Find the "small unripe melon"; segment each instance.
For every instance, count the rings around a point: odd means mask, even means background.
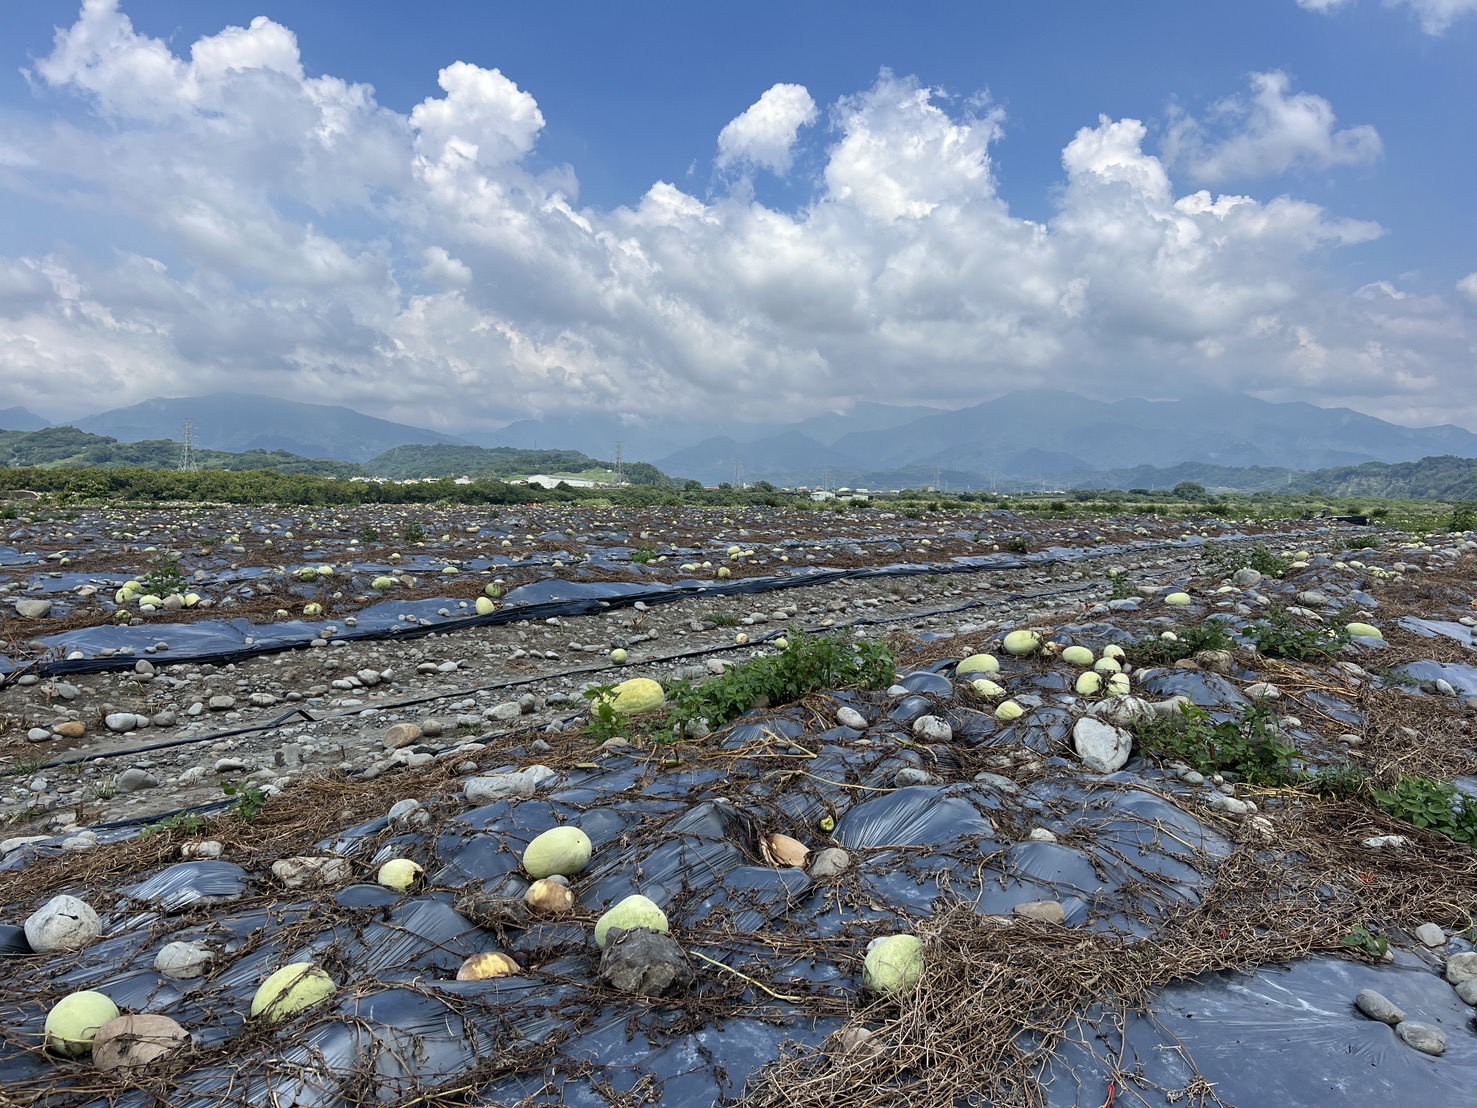
[[[482,616],[490,615],[496,610],[496,606],[492,599],[485,596],[476,598],[474,607],[477,615]]]
[[[1024,714],[1024,710],[1015,700],[1004,700],[995,710],[994,714],[996,719],[1007,722],[1017,719]]]
[[[874,992],[895,997],[909,992],[915,988],[922,975],[924,964],[922,943],[916,936],[908,934],[896,934],[876,940],[870,945],[864,960],[863,978],[866,988]]]
[[[291,963],[274,972],[259,987],[251,1003],[250,1016],[275,1022],[320,1003],[328,998],[336,990],[336,984],[324,970],[310,962]]]
[[[1037,651],[1041,644],[1041,637],[1037,632],[1029,630],[1016,630],[1006,635],[1003,641],[1003,648],[1010,654],[1014,656],[1024,656],[1029,655]]]
[[[991,654],[984,653],[969,656],[960,661],[956,667],[956,676],[962,676],[973,673],[997,673],[1000,667],[997,659]]]
[[[1122,671],[1122,665],[1117,659],[1110,657],[1105,657],[1093,663],[1093,669],[1100,674],[1108,675],[1118,673]]]
[[[607,944],[609,930],[613,927],[625,929],[642,928],[665,933],[669,930],[667,917],[660,907],[644,895],[634,894],[620,901],[601,916],[595,925],[595,938],[597,946],[603,950]]]
[[[1363,637],[1379,639],[1383,638],[1382,632],[1376,627],[1368,623],[1354,622],[1346,625],[1346,632],[1353,637]]]
[[[384,862],[378,870],[376,880],[382,886],[397,892],[405,892],[424,872],[423,868],[411,859],[395,858]]]
[[[1120,672],[1110,675],[1107,684],[1107,691],[1110,696],[1118,697],[1127,696],[1131,689],[1131,683],[1128,675]]]
[[[612,662],[619,665],[627,662],[629,656],[627,651],[621,648],[617,648],[610,651],[609,657]]]
[[[985,679],[978,679],[969,683],[970,690],[983,699],[993,701],[1004,697],[1006,690],[995,682]]]
[[[1090,666],[1094,664],[1095,658],[1091,649],[1078,645],[1072,645],[1062,649],[1060,656],[1063,661],[1073,665],[1082,666]]]
[[[105,1024],[120,1014],[116,1004],[104,994],[96,991],[85,990],[71,993],[61,999],[48,1013],[44,1024],[45,1046],[54,1053],[70,1057],[77,1057],[90,1052],[98,1030]]]
[[[1075,690],[1078,695],[1087,696],[1097,695],[1101,690],[1103,682],[1100,674],[1094,670],[1087,670],[1080,674],[1075,683]]]
[[[1192,599],[1189,594],[1182,591],[1178,591],[1167,594],[1164,598],[1164,602],[1168,605],[1175,606],[1187,606],[1192,603]]]
[[[658,709],[664,702],[664,690],[658,682],[649,678],[632,678],[613,687],[604,700],[617,715],[635,715]]]
[[[549,829],[535,837],[524,850],[523,867],[530,877],[537,879],[556,875],[573,876],[583,871],[590,862],[592,854],[591,839],[579,828],[570,824]]]

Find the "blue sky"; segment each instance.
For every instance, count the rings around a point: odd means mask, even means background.
[[[1454,422],[1477,430],[1477,222],[1469,210],[1477,114],[1477,0],[1251,0],[1233,7],[1181,3],[923,4],[813,3],[569,5],[229,2],[99,1],[0,5],[0,400],[63,419],[148,398],[233,388],[338,404],[426,426],[490,428],[527,415],[610,410],[637,420],[728,413],[743,419],[793,419],[865,400],[956,407],[1039,384],[1103,396],[1175,396],[1200,386],[1357,409],[1410,425]]]

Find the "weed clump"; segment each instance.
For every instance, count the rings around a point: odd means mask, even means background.
[[[666,741],[676,741],[685,734],[688,724],[701,720],[709,730],[719,728],[757,707],[773,707],[794,702],[814,692],[854,687],[881,688],[891,683],[896,673],[894,655],[884,642],[852,643],[836,637],[809,637],[793,632],[779,654],[755,657],[702,684],[678,681],[666,688],[667,699],[660,712],[643,721],[618,716],[609,708],[608,685],[587,689],[584,696],[591,701],[591,721],[586,730],[591,737],[603,740],[635,730]]]

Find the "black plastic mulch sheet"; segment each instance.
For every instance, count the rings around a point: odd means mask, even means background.
[[[0,1087],[25,1089],[55,1078],[54,1104],[156,1105],[144,1094],[67,1099],[67,1075],[88,1064],[56,1061],[37,1049],[47,1004],[72,989],[98,988],[126,1010],[165,1013],[192,1031],[201,1049],[175,1080],[170,1108],[276,1104],[320,1108],[406,1102],[437,1086],[464,1088],[467,1104],[609,1105],[628,1095],[684,1106],[730,1101],[787,1043],[819,1048],[857,1006],[864,944],[962,900],[984,915],[1004,915],[1026,900],[1060,900],[1069,926],[1148,936],[1166,915],[1197,905],[1233,844],[1195,816],[1201,791],[1137,762],[1111,777],[1086,776],[1066,758],[1048,757],[1046,775],[1022,786],[1000,777],[891,788],[899,769],[951,758],[947,745],[918,750],[907,731],[879,720],[863,745],[847,728],[814,734],[793,711],[733,728],[713,750],[655,773],[644,756],[605,755],[598,767],[554,775],[531,797],[492,800],[408,832],[381,818],[332,836],[318,846],[348,858],[358,877],[342,887],[303,893],[227,860],[180,861],[97,898],[106,937],[80,954],[33,956],[15,926],[1,928]],[[1211,974],[1160,992],[1147,1013],[1087,1012],[1041,1075],[1049,1105],[1101,1106],[1115,1073],[1141,1069],[1147,1083],[1180,1090],[1199,1075],[1230,1105],[1342,1105],[1371,1091],[1425,1108],[1468,1105],[1477,1070],[1471,1013],[1432,967],[1407,954],[1391,967],[1321,957],[1247,974]],[[691,960],[698,984],[675,1002],[637,1000],[599,985],[589,918],[634,891],[658,901]],[[593,840],[593,864],[572,883],[585,920],[511,922],[481,917],[463,898],[522,897],[521,850],[542,830],[575,821]],[[257,984],[277,967],[300,960],[322,964],[341,986],[330,1002],[266,1033],[250,1027],[246,1014]],[[1352,1008],[1355,992],[1377,987],[1417,1019],[1446,1028],[1452,1042],[1443,1058],[1421,1056]],[[757,840],[774,828],[849,850],[853,866],[839,881],[763,864]],[[169,940],[202,940],[218,951],[214,970],[197,981],[174,981],[153,970],[154,955]],[[402,897],[368,882],[383,859],[410,856],[426,867],[427,886]],[[464,958],[492,948],[509,952],[528,972],[491,982],[456,982]],[[1118,1087],[1115,1103],[1160,1103],[1163,1097]],[[1051,830],[1059,842],[1030,840],[1028,829]],[[819,1006],[775,998],[775,993],[827,1001]],[[885,699],[849,699],[876,714]],[[835,821],[830,837],[813,830],[825,818]],[[927,674],[903,679],[931,690]]]

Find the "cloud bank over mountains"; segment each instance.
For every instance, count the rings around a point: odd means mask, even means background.
[[[92,0],[27,72],[39,102],[70,108],[0,116],[0,189],[71,207],[84,228],[105,217],[125,227],[102,249],[88,238],[0,258],[0,400],[57,415],[112,408],[148,397],[232,389],[349,406],[424,427],[459,428],[596,408],[645,415],[798,418],[860,400],[959,406],[1021,387],[1055,387],[1108,396],[1180,396],[1191,383],[1364,410],[1401,423],[1477,425],[1477,272],[1439,296],[1405,291],[1400,275],[1351,291],[1334,278],[1336,256],[1380,237],[1382,228],[1295,197],[1299,172],[1374,172],[1385,149],[1375,126],[1338,119],[1333,105],[1282,71],[1249,74],[1247,86],[1195,115],[1179,111],[1156,153],[1145,121],[1101,115],[1066,137],[1049,219],[1018,218],[1001,193],[997,163],[1008,158],[1009,117],[984,95],[960,96],[883,69],[870,86],[820,106],[801,84],[773,84],[713,137],[717,190],[699,196],[665,180],[610,211],[580,205],[577,167],[546,168],[536,154],[546,119],[534,95],[496,69],[453,60],[439,72],[440,92],[401,114],[380,104],[372,86],[306,71],[293,31],[263,17],[194,42],[185,51],[138,33],[114,0]],[[806,198],[786,209],[760,201],[766,174],[805,186]],[[1459,0],[1409,0],[1430,28],[1472,6]]]

